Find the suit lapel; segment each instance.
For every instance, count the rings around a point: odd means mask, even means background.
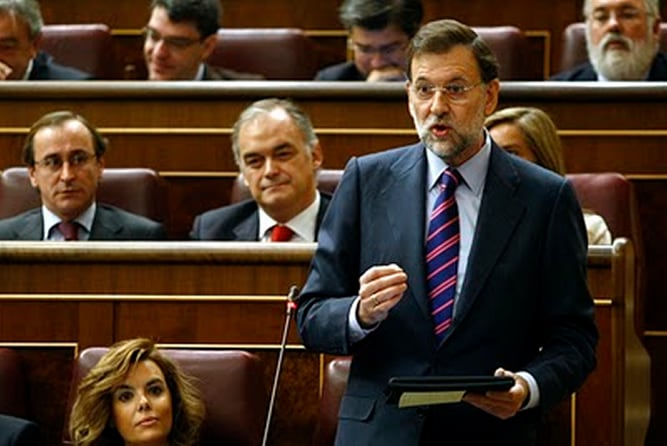
[[[20,227],[16,231],[18,240],[42,240],[44,232],[43,225],[43,217],[40,209],[27,215],[22,221]]]
[[[511,236],[525,211],[525,204],[515,197],[515,193],[520,184],[520,179],[511,162],[511,158],[494,144],[492,152],[477,223],[464,283],[460,296],[457,319],[459,321],[463,319],[484,286],[500,255],[510,241]]]
[[[320,202],[316,220],[315,236],[314,238],[317,242],[320,226],[329,204],[331,198],[328,194],[320,192]]]
[[[260,236],[258,235],[259,227],[259,217],[257,208],[255,206],[255,210],[242,219],[233,229],[234,236],[234,240],[243,241],[256,241],[260,240]]]
[[[89,240],[108,240],[117,239],[116,235],[122,231],[123,227],[120,221],[120,218],[114,215],[114,211],[105,207],[99,203],[97,203],[96,211],[90,233]]]
[[[425,148],[421,143],[409,148],[404,155],[396,160],[390,168],[390,179],[387,183],[387,187],[381,191],[380,202],[385,208],[384,212],[391,228],[394,242],[387,243],[386,247],[393,247],[398,250],[393,258],[401,259],[400,265],[408,275],[408,293],[411,293],[424,316],[430,321],[430,313],[426,296],[424,253],[424,230],[426,182],[426,160],[424,152]]]

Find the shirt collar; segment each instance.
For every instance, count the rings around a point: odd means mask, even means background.
[[[489,164],[491,151],[491,140],[488,132],[484,128],[484,143],[481,149],[472,157],[461,165],[456,168],[462,177],[465,183],[473,192],[478,197],[482,192]],[[429,191],[436,186],[436,183],[443,171],[449,166],[438,156],[428,149],[426,151],[428,169],[427,176],[427,183]]]
[[[318,190],[314,201],[300,213],[284,224],[294,232],[294,241],[315,242],[315,234],[321,198]],[[261,241],[267,241],[271,228],[279,223],[271,217],[260,207],[258,207],[259,217],[259,237]]]
[[[22,80],[29,80],[31,72],[33,68],[33,60],[35,59],[30,59],[27,66],[23,76]]]
[[[42,205],[43,225],[44,231],[43,240],[48,240],[52,227],[61,222],[61,218],[56,215],[52,212],[44,205]],[[90,207],[73,220],[78,223],[85,229],[88,234],[90,234],[96,210],[96,204],[94,201]]]
[[[194,80],[201,81],[199,80],[204,80],[205,68],[204,64],[200,64],[197,72],[195,76]]]

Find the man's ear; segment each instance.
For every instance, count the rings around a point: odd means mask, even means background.
[[[35,58],[36,57],[42,42],[43,38],[43,34],[40,32],[30,43],[31,46],[30,50],[31,58]]]
[[[217,43],[217,34],[212,34],[204,39],[202,43],[203,47],[202,58],[202,62],[209,57],[215,48]]]
[[[311,158],[314,170],[316,170],[320,168],[323,162],[323,152],[320,145],[319,141],[313,145],[311,152]]]
[[[500,83],[498,79],[494,79],[488,83],[486,87],[485,116],[489,116],[496,110],[498,102],[500,86]]]
[[[38,188],[38,185],[35,177],[36,173],[36,170],[34,165],[30,165],[32,166],[28,166],[28,170],[29,178],[31,185],[34,188]]]
[[[652,31],[656,40],[656,42],[660,42],[660,37],[661,31],[660,27],[661,23],[661,19],[658,15],[654,20],[653,27]]]

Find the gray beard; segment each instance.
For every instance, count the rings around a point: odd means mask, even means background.
[[[606,39],[603,39],[599,46],[594,46],[589,43],[591,39],[587,39],[587,46],[590,61],[596,72],[605,78],[612,81],[635,81],[644,80],[648,74],[653,60],[658,50],[658,45],[649,34],[646,40],[642,42],[631,41],[630,39],[624,38],[630,45],[629,51],[615,49],[606,51],[603,49]]]
[[[427,130],[420,134],[420,139],[426,148],[443,160],[449,165],[451,165],[453,160],[457,159],[465,152],[466,148],[472,145],[473,141],[468,141],[466,137],[457,142],[445,143],[441,141],[434,140],[431,134]],[[441,145],[443,144],[447,144],[446,148]]]

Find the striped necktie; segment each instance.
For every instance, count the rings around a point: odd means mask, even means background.
[[[447,329],[451,327],[457,276],[460,238],[458,209],[454,193],[461,180],[460,174],[456,171],[448,168],[442,174],[439,181],[440,192],[435,202],[430,218],[426,246],[427,284],[431,313],[434,323],[434,330],[438,344],[443,340]]]

